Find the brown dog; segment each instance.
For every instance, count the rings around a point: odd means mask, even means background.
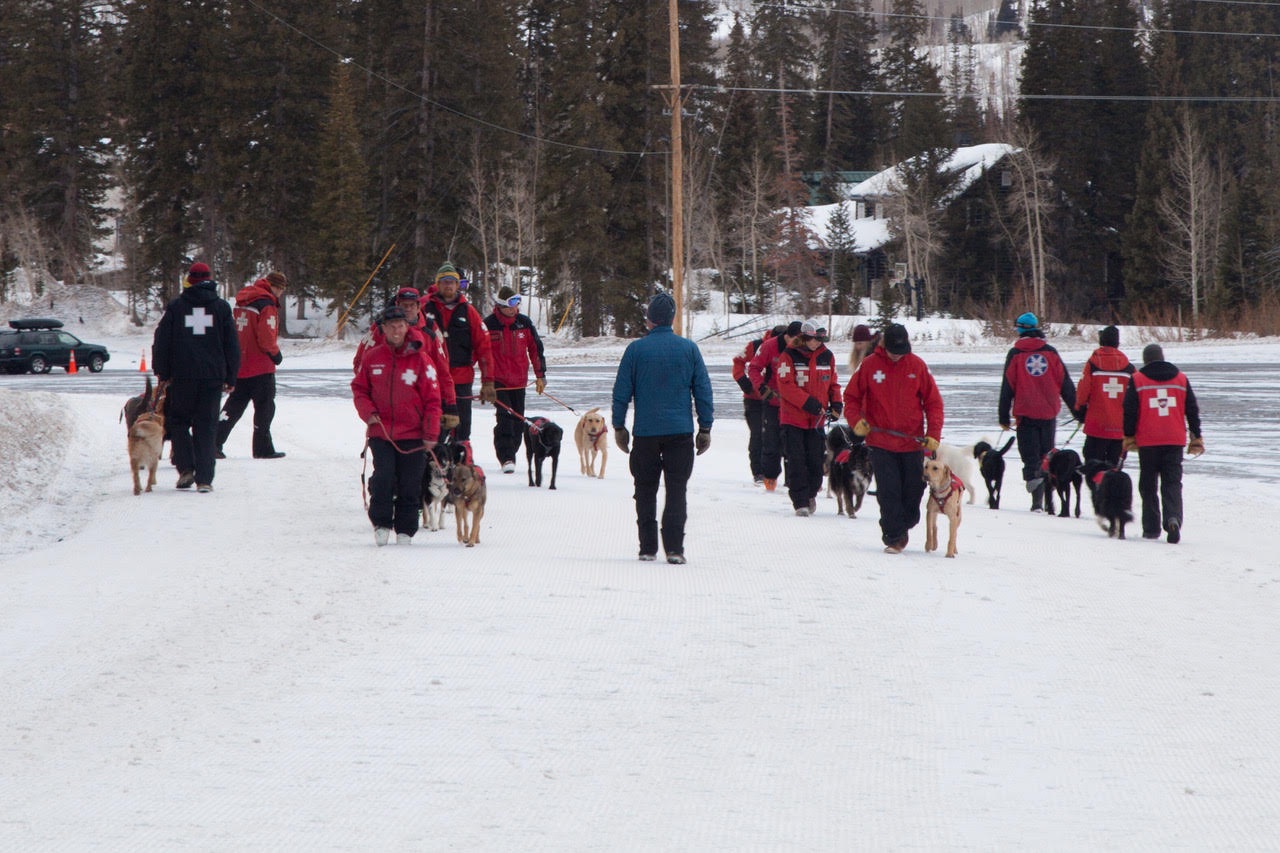
[[[590,410],[583,415],[576,426],[574,434],[575,441],[580,457],[581,473],[585,476],[603,478],[608,455],[607,424],[598,407]],[[600,460],[599,474],[595,474],[595,463],[598,455]]]
[[[945,556],[952,559],[956,554],[957,533],[961,520],[961,508],[964,486],[959,477],[955,476],[947,465],[936,459],[925,459],[923,476],[928,486],[926,520],[926,552],[938,550],[937,518],[940,513],[946,516],[949,522],[949,540]]]
[[[455,509],[457,540],[470,548],[479,543],[480,522],[484,514],[487,495],[484,472],[477,466],[460,462],[454,466],[450,476],[449,495]]]
[[[156,482],[157,468],[161,457],[164,438],[164,418],[161,413],[154,411],[144,411],[136,415],[134,422],[128,432],[128,450],[133,481],[133,495],[139,495],[143,491],[139,473],[144,468],[149,472],[145,491],[151,492]]]

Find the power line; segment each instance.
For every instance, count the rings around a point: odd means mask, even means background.
[[[365,66],[315,38],[290,22],[260,5],[256,0],[244,0],[247,4],[334,56],[341,62],[352,66],[374,78],[413,97],[465,120],[475,123],[493,130],[509,134],[523,139],[563,148],[593,153],[639,157],[664,155],[670,152],[654,150],[628,151],[595,147],[563,142],[506,127],[464,112],[429,98]]]
[[[1026,100],[1075,101],[1243,103],[1274,103],[1280,100],[1280,96],[1182,96],[1095,94],[1019,94],[1018,98]],[[837,95],[871,97],[910,98],[916,97],[946,99],[956,97],[955,93],[870,90],[834,90],[830,89],[726,86],[701,84],[689,84],[688,88],[707,90],[719,93],[742,92],[776,95]]]

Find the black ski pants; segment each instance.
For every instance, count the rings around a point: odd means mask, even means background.
[[[394,442],[381,438],[370,438],[369,449],[373,459],[373,473],[369,480],[369,502],[368,517],[375,527],[392,528],[398,534],[404,533],[411,536],[418,531],[423,476],[428,462],[422,440],[404,440]]]
[[[219,380],[197,379],[174,379],[169,384],[165,402],[165,419],[172,446],[174,464],[180,473],[193,472],[196,483],[212,485],[215,469],[215,445],[223,382]]]
[[[1140,470],[1138,488],[1142,503],[1142,527],[1144,536],[1158,536],[1162,529],[1167,529],[1171,521],[1183,522],[1182,477],[1183,445],[1163,445],[1159,446],[1140,447],[1138,451]]]
[[[876,495],[880,510],[880,525],[884,544],[888,545],[904,537],[920,520],[921,502],[925,489],[925,482],[923,478],[923,451],[895,452],[870,446],[869,451],[876,484]]]
[[[778,479],[782,470],[782,456],[783,452],[780,432],[779,407],[764,401],[762,409],[761,432],[761,450],[760,473],[764,478],[774,480]]]
[[[494,431],[494,447],[499,463],[515,462],[522,445],[525,429],[524,419],[526,389],[522,387],[508,390],[498,390],[495,422]]]
[[[1092,459],[1105,461],[1109,466],[1114,467],[1118,465],[1123,451],[1123,440],[1086,436],[1084,441],[1082,454],[1085,461]]]
[[[266,373],[255,376],[239,378],[232,392],[224,403],[218,427],[216,444],[221,451],[229,436],[251,402],[254,408],[253,422],[252,455],[256,457],[265,457],[276,453],[270,429],[276,412],[276,378],[274,373]]]
[[[688,481],[692,472],[695,452],[692,433],[674,435],[633,437],[629,459],[629,466],[633,479],[640,554],[658,554],[659,528],[657,518],[657,495],[660,479],[665,485],[665,499],[661,522],[661,538],[664,551],[668,554],[682,554],[687,513],[686,493]]]
[[[1056,430],[1056,419],[1043,419],[1019,418],[1016,431],[1018,449],[1023,465],[1023,479],[1029,483],[1036,480],[1042,480],[1045,476],[1041,466],[1045,455],[1054,449]]]
[[[791,425],[782,425],[781,432],[786,464],[786,481],[793,508],[807,507],[822,488],[825,450],[825,435],[822,429],[808,429]]]
[[[744,398],[744,415],[749,431],[748,451],[750,471],[753,478],[762,476],[762,447],[763,409],[769,406],[763,400]]]

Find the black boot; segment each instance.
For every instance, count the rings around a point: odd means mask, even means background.
[[[1027,482],[1027,488],[1032,496],[1032,501],[1031,512],[1043,512],[1045,488],[1044,480],[1041,478]]]

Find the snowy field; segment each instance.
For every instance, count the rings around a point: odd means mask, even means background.
[[[855,521],[835,516],[834,501],[821,496],[816,518],[794,518],[787,499],[749,484],[740,398],[718,399],[712,450],[698,458],[691,487],[686,566],[638,562],[627,458],[613,448],[603,481],[580,476],[573,447],[565,446],[555,493],[496,472],[490,440],[492,408],[478,408],[473,438],[491,490],[479,548],[463,549],[451,532],[419,533],[412,546],[375,549],[360,497],[362,429],[347,399],[282,397],[275,433],[284,461],[250,460],[248,421],[236,429],[210,495],[176,491],[167,467],[154,494],[131,495],[119,395],[27,391],[16,376],[0,384],[0,665],[5,696],[0,722],[0,850],[820,850],[1273,850],[1280,831],[1280,666],[1275,661],[1280,575],[1267,532],[1280,500],[1246,468],[1187,465],[1183,543],[1108,540],[1091,520],[1033,516],[1011,463],[1003,510],[965,505],[957,560],[924,553],[921,526],[902,556],[882,553],[873,497]],[[1008,341],[982,339],[974,324],[910,323],[924,358],[964,358],[998,372]],[[1280,344],[1254,341],[1165,347],[1174,362],[1280,361]],[[350,366],[351,344],[287,341],[285,368]],[[553,363],[611,363],[626,342],[552,340]],[[109,370],[133,370],[147,338],[124,331],[84,338],[113,346]],[[1075,377],[1090,344],[1078,337],[1061,342]],[[741,341],[705,345],[708,363],[724,363]],[[1210,459],[1221,425],[1202,399]],[[1243,379],[1241,394],[1275,395]]]

